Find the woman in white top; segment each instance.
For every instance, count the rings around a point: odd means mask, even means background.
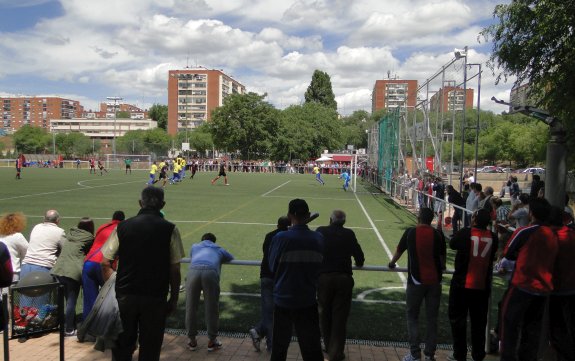
[[[17,282],[20,277],[21,263],[25,256],[28,248],[28,242],[21,232],[26,228],[26,218],[23,213],[19,212],[15,213],[10,213],[0,216],[0,241],[6,245],[10,253],[13,271],[14,271],[13,282]]]

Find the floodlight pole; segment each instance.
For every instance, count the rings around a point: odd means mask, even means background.
[[[563,209],[565,205],[566,183],[566,159],[567,155],[566,140],[566,132],[561,121],[544,110],[538,109],[534,107],[522,105],[516,105],[502,101],[494,97],[490,98],[497,103],[510,106],[510,110],[509,114],[520,113],[537,119],[550,126],[550,138],[547,147],[546,158],[545,197],[552,206],[556,206]]]
[[[113,100],[114,102],[114,116],[113,129],[112,148],[112,152],[115,156],[116,152],[116,130],[117,110],[117,102],[123,100],[123,98],[121,97],[107,97],[107,100]]]

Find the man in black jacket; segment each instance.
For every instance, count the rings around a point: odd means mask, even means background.
[[[328,355],[328,360],[333,361],[343,360],[345,358],[344,351],[346,335],[346,325],[351,306],[352,292],[354,281],[352,276],[351,257],[354,258],[356,266],[362,267],[364,263],[364,255],[353,231],[344,227],[346,216],[342,210],[334,210],[330,217],[330,225],[319,227],[316,231],[323,235],[325,241],[323,259],[318,282],[318,297],[320,313],[320,324],[326,351]]]
[[[177,305],[181,277],[180,272],[180,261],[184,254],[182,243],[179,232],[175,225],[165,220],[159,211],[165,206],[163,189],[150,186],[142,191],[139,203],[141,208],[137,216],[128,219],[120,223],[102,248],[103,259],[101,263],[103,276],[106,281],[113,272],[111,265],[115,258],[119,257],[115,288],[123,331],[118,338],[116,347],[112,351],[113,359],[117,361],[129,361],[139,342],[139,360],[159,360],[167,315],[176,309]],[[166,301],[169,292],[170,298]]]
[[[447,189],[448,198],[448,202],[456,206],[465,208],[465,202],[460,193],[456,191],[452,185],[448,185],[446,189]],[[456,233],[459,229],[459,223],[462,219],[463,214],[463,210],[460,208],[454,207],[454,210],[452,218],[452,225],[453,233]]]

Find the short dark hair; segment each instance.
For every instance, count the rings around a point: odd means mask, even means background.
[[[528,204],[530,201],[530,195],[526,193],[521,193],[518,198],[521,203],[524,204]]]
[[[125,215],[123,211],[119,210],[117,211],[115,211],[112,217],[112,220],[116,220],[121,221],[125,220]]]
[[[161,210],[164,205],[164,193],[163,189],[152,186],[148,186],[142,190],[141,195],[141,204],[142,208],[148,208],[157,210]]]
[[[424,207],[425,208],[421,208],[418,217],[419,222],[425,224],[430,225],[434,217],[434,213],[433,212],[430,208]]]
[[[533,174],[532,177],[533,180],[537,180],[538,182],[540,180],[540,176],[537,174]]]
[[[206,234],[202,235],[201,240],[208,240],[214,242],[212,243],[216,243],[216,236],[212,233],[204,233]]]
[[[479,183],[475,183],[475,190],[479,191],[480,193],[482,190],[483,189],[481,184]]]
[[[474,213],[475,225],[478,228],[486,229],[491,219],[491,216],[489,211],[485,209],[481,208],[483,209],[479,209]]]
[[[529,210],[532,215],[536,220],[541,221],[545,221],[548,217],[550,210],[551,206],[547,200],[543,198],[534,198],[529,201]]]
[[[563,223],[564,213],[564,209],[561,208],[556,206],[552,206],[549,212],[547,219],[547,223],[552,226],[563,226],[564,222]]]
[[[309,212],[309,207],[306,201],[302,199],[293,199],[289,204],[288,209],[288,213],[298,218],[302,218],[306,217]]]
[[[81,229],[86,231],[92,234],[94,234],[94,228],[95,228],[93,220],[89,217],[82,217],[77,226],[78,229]]]
[[[282,216],[278,218],[277,223],[277,228],[281,230],[287,230],[291,223],[288,216]]]

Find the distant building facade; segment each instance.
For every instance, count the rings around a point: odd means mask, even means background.
[[[376,80],[372,94],[372,113],[381,109],[392,109],[400,107],[415,107],[417,100],[417,92],[418,84],[417,80],[386,79],[382,80]]]
[[[444,86],[430,98],[430,111],[441,111],[445,112],[454,111],[462,111],[465,103],[465,109],[473,109],[474,89],[464,89],[460,87],[450,86]]]
[[[2,120],[0,124],[0,128],[8,132],[16,131],[26,125],[48,129],[52,119],[71,119],[75,117],[81,117],[84,110],[79,101],[57,97],[28,97],[21,96],[17,97],[0,97],[0,101]]]
[[[515,86],[511,89],[510,94],[510,102],[512,105],[519,106],[530,105],[535,107],[536,103],[529,95],[530,87],[530,83],[521,85]],[[512,107],[510,107],[509,111],[513,111]]]
[[[197,127],[211,118],[211,112],[216,108],[222,105],[225,97],[232,94],[242,94],[246,92],[245,87],[240,83],[228,75],[219,70],[211,70],[203,68],[191,68],[193,69],[175,70],[169,71],[168,80],[168,121],[167,128],[169,134],[174,135],[179,131],[187,128],[190,129]]]
[[[104,118],[113,119],[116,111],[117,112],[129,113],[131,119],[146,119],[148,115],[147,111],[140,108],[134,105],[123,103],[116,104],[112,102],[105,103],[101,102],[99,110],[95,111],[89,110],[84,112],[82,117],[91,119],[95,118],[99,119]]]

